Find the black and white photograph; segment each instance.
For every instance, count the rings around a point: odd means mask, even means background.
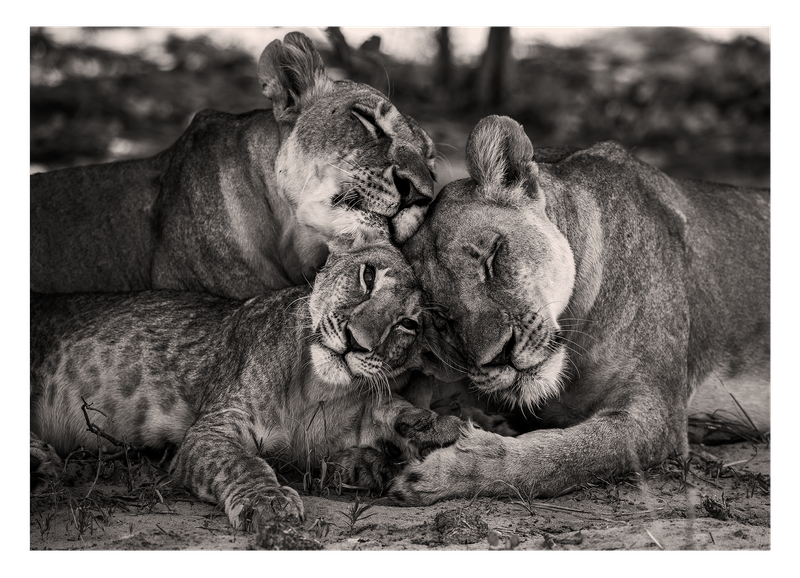
[[[771,30],[770,26],[511,26],[264,26],[234,27],[30,26],[30,298],[30,550],[639,551],[772,551],[771,495],[771,140]]]

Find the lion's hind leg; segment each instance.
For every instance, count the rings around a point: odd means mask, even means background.
[[[54,447],[39,438],[32,431],[29,435],[28,446],[28,474],[30,477],[30,489],[32,490],[42,485],[43,482],[55,480],[61,472],[62,462]]]

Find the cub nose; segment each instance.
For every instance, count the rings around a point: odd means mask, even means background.
[[[346,348],[348,352],[355,352],[366,353],[371,350],[363,346],[352,333],[350,327],[347,327],[345,331],[347,339],[347,346]]]

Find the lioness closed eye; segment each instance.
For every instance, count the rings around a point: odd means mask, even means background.
[[[236,528],[248,520],[256,526],[267,516],[284,513],[303,516],[303,505],[295,490],[280,485],[267,460],[279,455],[282,460],[318,461],[326,455],[335,463],[340,452],[346,482],[372,486],[385,482],[386,464],[364,465],[363,457],[375,459],[390,446],[401,461],[455,440],[464,423],[456,417],[441,417],[387,394],[406,385],[407,370],[421,367],[421,293],[411,271],[396,248],[386,243],[368,244],[358,240],[350,249],[336,248],[314,285],[287,289],[239,302],[198,293],[163,291],[123,294],[33,295],[31,306],[31,462],[45,466],[48,442],[62,457],[80,445],[95,447],[96,436],[87,432],[82,411],[82,398],[108,417],[92,414],[106,433],[140,448],[162,448],[168,443],[179,445],[172,467],[174,477],[201,498],[220,504]]]
[[[508,483],[531,495],[554,495],[597,475],[647,468],[674,453],[687,452],[687,415],[725,411],[744,426],[769,431],[770,305],[770,191],[670,178],[628,154],[618,143],[606,142],[567,156],[554,164],[535,162],[531,143],[516,121],[506,117],[487,117],[474,128],[467,145],[468,178],[448,184],[431,207],[426,222],[402,250],[438,308],[439,351],[464,371],[474,391],[526,410],[529,432],[513,439],[474,429],[452,446],[436,451],[395,479],[393,495],[398,501],[427,503],[447,497],[508,492]]]
[[[273,108],[237,115],[202,110],[173,146],[152,158],[60,170],[31,176],[31,289],[38,292],[128,291],[150,289],[204,290],[223,296],[246,298],[273,289],[305,284],[325,261],[328,239],[358,232],[374,236],[385,235],[400,245],[417,229],[433,196],[434,145],[428,135],[411,119],[399,112],[383,94],[365,84],[328,79],[320,56],[306,36],[294,32],[265,48],[258,66],[258,79]]]

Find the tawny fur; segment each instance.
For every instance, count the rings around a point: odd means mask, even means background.
[[[267,291],[311,282],[327,256],[327,240],[359,232],[373,237],[386,236],[401,244],[419,227],[433,193],[434,146],[429,136],[411,119],[399,113],[383,94],[368,86],[350,81],[333,81],[326,76],[321,58],[308,38],[295,32],[265,47],[257,72],[265,95],[273,108],[236,115],[202,110],[173,146],[152,158],[66,169],[31,175],[31,290],[46,293],[163,289],[204,290],[224,297],[245,298]]]
[[[115,438],[139,448],[163,448],[167,443],[179,446],[172,464],[173,477],[203,499],[220,504],[235,527],[283,514],[303,515],[303,505],[295,489],[280,485],[268,460],[317,465],[324,456],[336,463],[340,452],[345,480],[367,485],[383,483],[384,464],[368,477],[353,460],[353,451],[394,449],[400,462],[426,449],[451,443],[462,433],[459,418],[442,418],[391,395],[407,384],[409,370],[421,368],[422,321],[421,294],[410,268],[393,245],[357,240],[351,248],[334,250],[314,286],[296,287],[260,296],[241,302],[198,293],[166,291],[119,294],[33,295],[31,307],[31,431],[31,456],[43,463],[47,441],[63,456],[80,446],[95,448],[99,437],[86,431],[82,400],[103,413],[90,412],[93,423]],[[374,335],[366,348],[355,349],[343,335]],[[365,266],[379,273],[381,282],[370,288],[362,279]],[[313,357],[312,350],[328,353]]]
[[[429,503],[442,498],[507,492],[509,484],[534,495],[554,495],[598,475],[642,469],[688,449],[687,413],[706,415],[723,410],[741,423],[769,432],[770,304],[770,191],[670,178],[632,156],[617,143],[608,142],[562,156],[554,164],[534,162],[532,148],[520,125],[508,117],[483,118],[470,136],[467,153],[470,178],[448,184],[432,206],[424,225],[402,249],[440,313],[438,349],[451,366],[466,374],[474,391],[520,408],[527,417],[527,433],[513,439],[478,430],[405,470],[395,481],[393,497],[407,503]],[[739,400],[747,417],[731,400]]]

